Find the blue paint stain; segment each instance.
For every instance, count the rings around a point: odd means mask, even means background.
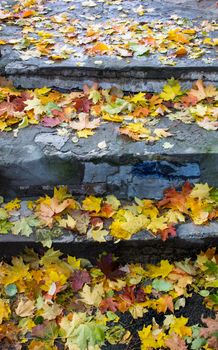
[[[134,165],[132,169],[132,174],[136,176],[145,178],[151,176],[157,178],[178,179],[185,180],[192,179],[196,179],[200,177],[200,169],[198,163],[186,163],[182,164],[173,162],[161,161],[144,161],[146,162],[141,162]]]

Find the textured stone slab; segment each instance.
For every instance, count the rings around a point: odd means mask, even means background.
[[[207,182],[211,185],[218,187],[218,154],[217,131],[207,131],[195,125],[188,125],[163,119],[159,127],[169,127],[175,135],[168,139],[163,139],[154,144],[147,144],[143,142],[137,142],[129,141],[126,137],[119,135],[117,124],[104,124],[97,130],[95,135],[86,139],[79,139],[78,143],[73,143],[71,139],[57,134],[57,130],[35,126],[20,130],[17,138],[14,138],[12,133],[2,133],[0,139],[0,194],[13,197],[18,194],[25,195],[36,193],[40,193],[44,190],[55,185],[69,185],[74,194],[94,193],[100,195],[111,192],[121,198],[144,197],[161,198],[164,189],[171,186],[181,186],[186,179],[192,182]],[[166,140],[175,146],[169,149],[164,149],[163,145]],[[106,148],[99,148],[103,140]]]
[[[190,83],[198,79],[204,79],[204,81],[217,81],[217,63],[215,48],[205,47],[205,54],[197,59],[192,59],[185,56],[176,59],[177,66],[166,66],[161,63],[156,54],[145,56],[121,58],[113,55],[109,56],[105,55],[101,56],[89,57],[82,51],[80,46],[73,47],[75,55],[71,55],[68,59],[51,63],[46,56],[31,58],[23,61],[19,52],[9,45],[1,46],[0,72],[12,79],[15,85],[27,88],[41,87],[45,85],[65,89],[82,88],[84,83],[92,84],[97,81],[104,89],[117,83],[123,89],[128,91],[155,90],[168,78],[175,77]],[[178,16],[179,19],[184,18],[197,24],[204,20],[211,22],[217,19],[216,11],[197,10],[186,5],[178,6],[158,1],[127,0],[123,1],[104,1],[96,0],[97,5],[92,7],[84,6],[84,1],[73,1],[74,10],[69,10],[71,3],[60,0],[47,3],[46,10],[49,16],[59,15],[64,12],[73,20],[77,19],[81,21],[80,36],[87,26],[94,23],[99,24],[108,21],[115,22],[119,19],[148,23],[154,21],[169,21],[171,16]],[[8,40],[20,37],[22,27],[12,25],[7,26],[3,23],[0,35],[2,40]],[[145,10],[141,16],[137,10],[140,6]],[[213,37],[217,37],[217,32],[212,32]],[[39,29],[44,30],[43,25]]]
[[[218,223],[213,222],[208,225],[202,226],[197,226],[191,223],[183,224],[177,228],[177,237],[169,239],[165,242],[161,241],[160,237],[156,238],[145,232],[134,235],[129,241],[121,241],[115,244],[110,235],[107,242],[103,243],[93,242],[95,241],[70,233],[66,234],[60,238],[53,241],[53,247],[60,249],[63,253],[74,255],[78,257],[85,257],[91,260],[99,254],[105,251],[109,251],[120,257],[123,261],[154,262],[164,258],[171,259],[178,259],[193,255],[212,246],[218,246]],[[6,235],[0,235],[0,257],[9,257],[16,254],[21,251],[27,246],[41,249],[35,241],[34,234],[30,238],[8,234]]]

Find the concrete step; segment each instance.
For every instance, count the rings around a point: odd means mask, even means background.
[[[74,255],[78,257],[85,257],[92,261],[93,256],[97,256],[103,252],[111,252],[120,257],[124,261],[151,262],[156,262],[162,259],[178,259],[193,255],[210,247],[218,247],[218,222],[213,222],[208,225],[202,226],[197,226],[191,223],[180,224],[177,228],[177,237],[171,238],[164,242],[158,237],[154,237],[147,232],[141,232],[135,235],[129,240],[122,240],[115,244],[111,236],[109,236],[106,242],[100,243],[86,237],[82,237],[71,232],[63,232],[63,236],[52,241],[52,247],[59,249],[64,253]],[[0,257],[10,258],[12,255],[16,255],[23,251],[25,247],[30,247],[38,250],[42,249],[42,245],[37,241],[34,234],[29,237],[8,234],[4,235],[0,235]]]
[[[69,185],[72,193],[77,194],[92,193],[100,195],[112,193],[122,199],[137,197],[161,198],[164,189],[171,186],[179,187],[186,180],[193,182],[207,182],[212,186],[218,187],[218,159],[217,132],[205,130],[194,124],[188,125],[177,122],[172,122],[163,118],[157,127],[169,127],[174,134],[169,140],[174,146],[167,150],[163,146],[167,139],[163,139],[153,144],[129,141],[125,136],[119,135],[117,124],[102,124],[95,134],[87,139],[79,139],[79,143],[73,143],[71,138],[58,135],[57,130],[38,126],[30,126],[19,131],[18,137],[14,138],[12,133],[1,133],[0,142],[0,194],[8,196],[41,194],[45,190],[57,185]],[[99,146],[104,141],[106,146],[103,150]]]
[[[30,88],[47,86],[64,89],[82,88],[83,84],[97,82],[104,88],[117,84],[126,91],[155,90],[167,79],[173,76],[190,84],[198,79],[204,79],[205,82],[218,81],[217,74],[217,60],[215,46],[203,43],[204,39],[210,37],[217,38],[217,26],[212,26],[217,18],[216,11],[212,11],[188,7],[184,5],[178,6],[166,2],[163,7],[162,1],[126,0],[125,2],[96,0],[96,6],[86,6],[83,1],[74,1],[73,5],[63,0],[46,2],[46,9],[43,6],[36,8],[36,14],[26,18],[22,18],[22,11],[13,17],[3,21],[0,34],[2,40],[6,41],[6,45],[1,45],[0,73],[13,80],[15,86]],[[162,48],[162,51],[148,46],[150,53],[140,55],[136,53],[129,57],[122,52],[131,42],[142,45],[140,40],[146,37],[158,37],[166,35],[167,30],[174,30],[178,28],[180,34],[185,30],[196,28],[197,32],[190,44],[177,40],[178,48],[187,44],[187,55],[180,57],[174,57],[175,49]],[[88,50],[98,42],[112,46],[112,51],[88,55]],[[37,50],[37,44],[42,45],[49,39],[43,36],[43,31],[54,36],[50,38],[52,49],[47,54]],[[96,37],[85,31],[91,26],[96,33]],[[5,6],[3,10],[8,10],[10,14],[14,14],[12,8]],[[53,56],[63,55],[62,59],[52,59]],[[39,17],[46,24],[42,27],[39,21]],[[149,33],[140,27],[144,26],[149,28]],[[67,36],[71,26],[73,33]],[[32,44],[28,44],[28,39],[32,40]],[[63,48],[66,52],[62,54]]]

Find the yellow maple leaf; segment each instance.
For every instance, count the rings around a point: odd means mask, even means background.
[[[106,203],[110,204],[112,208],[116,211],[120,207],[121,203],[114,195],[108,195],[106,198]]]
[[[64,228],[72,230],[74,229],[76,225],[76,221],[69,215],[67,215],[67,219],[63,219],[57,220],[59,225],[60,226]]]
[[[91,229],[90,232],[90,234],[95,241],[102,242],[106,242],[105,236],[106,237],[108,235],[109,231],[102,229],[96,229],[98,230]]]
[[[194,198],[189,197],[186,204],[188,209],[190,210],[190,214],[189,214],[191,218],[196,225],[200,225],[206,222],[207,222],[209,214],[208,206],[207,202],[203,201],[200,201]]]
[[[174,267],[174,265],[170,264],[168,260],[162,260],[161,259],[160,266],[154,265],[147,265],[147,268],[146,275],[152,278],[161,277],[166,278],[173,269]]]
[[[112,223],[110,227],[111,231],[111,235],[119,239],[128,239],[134,234],[145,228],[149,222],[149,221],[146,216],[142,214],[138,215],[134,215],[130,210],[124,210],[122,209],[117,212],[117,217]]]
[[[164,347],[165,339],[166,335],[163,331],[158,329],[153,332],[151,328],[152,326],[150,325],[146,327],[145,327],[140,331],[138,333],[142,344],[141,345],[141,350],[159,349],[160,348]]]
[[[0,323],[1,325],[3,320],[7,320],[9,317],[11,312],[10,309],[9,305],[2,299],[0,299]]]
[[[74,269],[80,269],[80,260],[75,257],[69,256],[68,255],[67,261],[70,266]]]
[[[185,325],[188,323],[188,318],[186,318],[182,316],[179,318],[177,318],[174,316],[172,321],[170,325],[170,327],[169,334],[173,333],[173,332],[177,334],[182,337],[187,336],[191,336],[192,334],[192,328]]]
[[[169,209],[164,215],[167,219],[168,223],[176,223],[174,224],[181,222],[185,222],[185,217],[182,213],[177,210]]]
[[[138,103],[142,103],[144,104],[146,100],[145,97],[145,93],[139,92],[139,93],[134,95],[134,96],[130,98],[130,102],[132,102],[136,104]]]
[[[19,303],[18,304],[17,308],[15,310],[16,314],[21,317],[26,317],[33,316],[33,315],[35,308],[35,302],[29,299],[21,299]]]
[[[189,195],[192,198],[198,198],[199,200],[208,199],[210,195],[210,190],[212,189],[208,186],[207,182],[206,184],[196,184]]]
[[[82,129],[84,130],[77,131],[77,136],[80,138],[88,138],[88,137],[93,135],[96,133],[89,129]]]
[[[105,292],[104,293],[103,283],[99,283],[101,284],[96,284],[92,289],[89,285],[85,284],[82,291],[80,293],[81,301],[88,305],[98,307],[100,304],[104,296]]]
[[[164,86],[163,90],[160,95],[160,97],[164,99],[165,101],[174,100],[175,97],[180,95],[182,94],[181,87],[178,81],[173,79],[172,79],[168,81],[168,84]]]
[[[101,208],[102,199],[94,196],[89,196],[84,199],[82,203],[83,209],[84,209],[91,212],[96,212],[96,213],[100,212]]]
[[[17,198],[15,198],[15,199],[7,203],[4,207],[7,211],[11,211],[20,209],[20,202],[22,201]]]
[[[163,230],[167,228],[168,226],[168,225],[166,217],[162,216],[158,217],[156,217],[151,219],[150,223],[148,224],[147,229],[154,233],[157,233],[158,230]]]

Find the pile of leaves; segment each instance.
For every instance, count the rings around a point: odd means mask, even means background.
[[[59,92],[46,87],[33,90],[17,90],[5,79],[1,77],[0,100],[0,131],[9,131],[13,128],[16,136],[18,130],[25,127],[30,124],[40,124],[51,128],[59,126],[57,133],[61,135],[70,136],[74,131],[73,141],[93,135],[102,122],[108,122],[121,123],[119,130],[120,134],[127,135],[131,140],[138,141],[154,142],[163,137],[168,137],[174,135],[166,128],[155,128],[155,125],[165,116],[171,120],[177,120],[187,124],[195,123],[207,130],[217,130],[218,126],[218,89],[212,85],[205,86],[202,81],[197,81],[193,88],[183,91],[178,81],[174,79],[170,79],[161,92],[157,93],[141,92],[134,94],[125,94],[119,89],[114,87],[109,90],[100,90],[96,84],[91,88],[84,86],[84,91],[65,93]]]
[[[141,350],[165,349],[174,350],[217,350],[218,346],[218,256],[215,252],[215,248],[211,248],[204,253],[200,253],[194,262],[188,258],[182,261],[171,262],[162,259],[157,265],[133,263],[129,263],[122,266],[112,254],[102,254],[94,266],[86,259],[80,259],[70,256],[63,258],[61,252],[50,249],[43,254],[38,254],[31,249],[27,249],[21,256],[13,257],[10,263],[2,262],[0,266],[0,340],[2,349],[57,350],[96,350],[104,348],[104,344],[108,345],[125,344],[125,349],[140,349],[135,342],[141,343]],[[192,296],[197,297],[204,305],[204,313],[208,308],[210,317],[200,316],[198,324],[193,324],[192,320],[182,315]],[[136,327],[138,318],[142,321],[135,340],[131,331],[131,326]],[[125,314],[131,316],[131,324],[124,325]],[[143,318],[146,314],[148,322],[143,322]]]
[[[55,188],[53,197],[46,195],[33,201],[22,201],[17,198],[7,203],[1,197],[0,214],[0,233],[3,234],[11,233],[15,235],[23,235],[28,237],[34,232],[37,239],[43,243],[46,247],[51,247],[52,242],[52,238],[57,238],[64,234],[65,230],[69,233],[76,233],[78,237],[86,236],[99,242],[103,242],[111,236],[117,240],[121,239],[128,240],[135,234],[144,230],[148,231],[155,236],[160,235],[164,241],[171,236],[176,236],[176,225],[190,220],[196,225],[208,224],[209,221],[218,219],[218,189],[210,187],[206,184],[196,184],[192,186],[187,181],[179,192],[174,188],[166,189],[163,199],[158,201],[147,199],[143,199],[135,198],[134,202],[129,202],[121,203],[114,195],[109,195],[103,198],[90,195],[80,202],[75,200],[65,187]]]
[[[173,15],[168,19],[163,20],[159,18],[151,20],[150,15],[156,9],[148,9],[141,5],[137,8],[133,7],[130,12],[120,6],[120,2],[111,2],[117,9],[120,16],[116,18],[101,18],[101,12],[94,17],[92,13],[80,16],[81,9],[87,7],[90,13],[92,7],[97,7],[102,5],[91,0],[82,2],[79,9],[69,1],[63,1],[62,6],[62,12],[56,10],[55,3],[58,9],[61,5],[59,1],[22,0],[16,1],[14,6],[0,10],[0,19],[3,24],[3,33],[0,45],[12,45],[19,53],[22,60],[41,57],[48,63],[72,58],[77,61],[78,65],[83,65],[83,56],[110,56],[128,59],[134,56],[139,58],[156,54],[162,64],[175,65],[177,58],[187,56],[191,59],[196,59],[206,54],[205,62],[210,63],[216,60],[214,56],[214,47],[218,45],[218,41],[213,32],[217,30],[217,24],[206,20],[199,23],[197,21]],[[7,27],[14,26],[17,30],[8,37]],[[96,59],[95,64],[100,64],[103,62]],[[70,2],[69,7],[66,9],[66,2]],[[111,1],[104,1],[109,5]],[[122,17],[120,10],[124,10]],[[110,12],[110,8],[104,13]]]

